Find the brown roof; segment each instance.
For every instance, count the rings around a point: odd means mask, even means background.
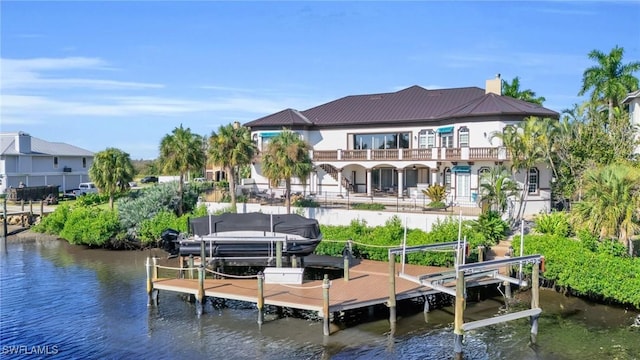
[[[347,96],[300,112],[289,109],[248,122],[244,126],[255,127],[291,126],[298,125],[321,127],[361,125],[390,124],[401,122],[411,122],[438,121],[459,118],[494,115],[510,115],[558,117],[558,113],[540,106],[504,96],[485,94],[485,90],[475,87],[428,90],[417,85],[396,92]]]

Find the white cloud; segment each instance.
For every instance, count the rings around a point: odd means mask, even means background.
[[[78,88],[107,89],[129,89],[152,88],[163,88],[162,84],[108,80],[103,79],[51,76],[52,72],[83,70],[94,70],[98,71],[113,70],[104,60],[98,58],[78,57],[60,58],[0,59],[0,67],[1,71],[0,78],[0,86],[3,90],[12,89]]]

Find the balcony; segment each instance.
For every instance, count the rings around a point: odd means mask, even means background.
[[[506,161],[511,159],[505,147],[480,147],[478,148],[435,148],[413,149],[392,149],[370,150],[312,150],[311,157],[313,161],[364,161],[371,160],[376,161],[383,160],[398,161],[396,160],[416,161]]]

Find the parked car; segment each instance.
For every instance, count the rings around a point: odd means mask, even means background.
[[[158,181],[158,177],[154,176],[146,176],[139,181],[142,183],[157,183]]]

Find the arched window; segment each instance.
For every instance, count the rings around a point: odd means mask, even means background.
[[[483,183],[484,184],[488,184],[490,181],[489,176],[490,170],[491,169],[487,167],[483,167],[478,170],[478,187],[481,188]]]
[[[529,169],[528,178],[529,178],[528,191],[529,194],[533,193],[537,193],[539,190],[539,172],[537,168],[531,168]]]
[[[459,147],[469,147],[469,129],[465,126],[464,126],[459,129],[458,134],[458,141]]]

